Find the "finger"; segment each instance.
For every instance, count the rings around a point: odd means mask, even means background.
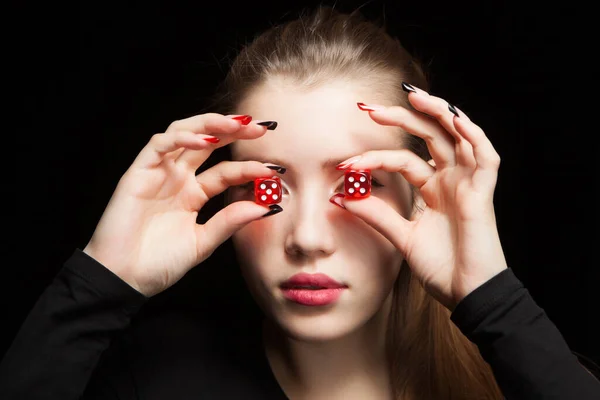
[[[236,115],[231,115],[225,116],[218,113],[205,113],[192,116],[192,117],[174,121],[170,124],[165,133],[169,133],[186,130],[198,133],[205,133],[207,124],[209,125],[214,132],[224,134],[233,132],[243,125],[247,125],[251,120],[251,116],[244,115],[240,116]]]
[[[200,136],[204,135],[209,136],[205,125],[208,120],[209,124],[215,133],[221,133],[234,131],[240,128],[241,125],[249,120],[243,120],[235,115],[225,116],[215,113],[208,113],[198,115],[185,119],[175,121],[171,123],[164,134],[170,137],[178,132],[191,132]],[[164,155],[163,159],[177,160],[181,154],[185,153],[186,147],[181,147]],[[199,147],[193,146],[188,150],[196,152],[204,151],[207,158],[216,147],[214,142],[212,146],[201,146]]]
[[[237,201],[227,206],[219,211],[204,224],[196,226],[197,238],[203,242],[197,244],[197,249],[209,249],[204,252],[211,253],[217,247],[230,237],[234,233],[252,221],[262,218],[266,213],[273,212],[269,208],[250,201]],[[276,209],[280,209],[280,207],[275,207],[271,206]]]
[[[471,144],[463,139],[454,126],[453,122],[453,118],[458,112],[455,106],[449,103],[445,100],[439,97],[431,95],[425,91],[419,89],[415,92],[409,94],[409,100],[412,106],[418,111],[435,118],[444,130],[450,134],[454,140],[455,148],[456,160],[458,164],[464,165],[475,168],[475,161],[473,158]]]
[[[186,148],[192,149],[196,151],[209,148],[214,145],[210,141],[215,137],[208,135],[199,135],[189,131],[178,131],[170,134],[162,133],[153,135],[148,143],[137,156],[132,165],[142,168],[151,168],[161,163],[166,156],[170,153],[176,152]]]
[[[424,139],[427,145],[429,152],[439,167],[455,165],[456,161],[454,145],[454,141],[451,135],[436,121],[426,116],[400,106],[391,106],[389,107],[383,107],[369,112],[370,117],[376,122],[383,125],[394,126],[398,126],[408,133]]]
[[[460,117],[467,120],[467,121],[471,121],[471,120],[466,113],[459,108],[455,105],[454,106],[455,110],[458,112],[459,116]]]
[[[248,122],[245,126],[240,121],[236,121],[224,116],[217,115],[219,117],[212,117],[202,120],[194,121],[195,125],[195,131],[208,134],[213,135],[219,138],[220,142],[211,149],[199,150],[186,149],[177,159],[175,162],[183,164],[195,171],[207,160],[214,148],[222,147],[236,140],[251,139],[257,138],[265,134],[269,127]]]
[[[423,186],[436,171],[434,167],[411,151],[406,149],[399,150],[374,150],[363,153],[358,160],[348,165],[344,169],[350,168],[355,169],[381,169],[390,172],[398,172],[412,185],[419,188]]]
[[[197,208],[201,208],[204,203],[209,199],[226,190],[228,187],[238,185],[252,180],[256,178],[267,177],[272,177],[274,174],[274,170],[270,169],[263,163],[256,161],[223,161],[197,175],[196,179],[204,195],[203,203],[195,205]]]
[[[398,248],[404,256],[408,247],[408,239],[410,236],[411,222],[406,219],[402,216],[386,202],[379,198],[374,196],[370,196],[359,200],[354,200],[342,198],[341,202],[345,208],[353,214],[362,219],[385,237],[397,248]]]
[[[471,144],[474,158],[476,162],[476,168],[473,177],[474,184],[484,187],[495,186],[497,180],[497,176],[500,163],[500,157],[489,139],[481,128],[469,120],[464,119],[460,113],[461,117],[455,117],[453,121],[456,130]]]

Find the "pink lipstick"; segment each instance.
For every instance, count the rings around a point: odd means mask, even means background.
[[[286,298],[292,301],[303,305],[312,306],[321,306],[333,303],[339,298],[343,291],[347,286],[338,282],[326,275],[321,273],[313,274],[300,273],[293,276],[282,284],[281,288]]]

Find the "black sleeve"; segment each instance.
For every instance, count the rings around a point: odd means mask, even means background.
[[[129,325],[132,317],[148,299],[83,251],[76,249],[52,282],[44,291],[25,320],[0,364],[0,398],[4,400],[31,399],[80,399],[101,356],[113,338],[122,333]]]
[[[489,364],[505,397],[509,399],[600,399],[600,382],[588,371],[582,367],[557,328],[550,320],[542,308],[538,306],[522,283],[510,268],[498,274],[466,296],[456,307],[451,315],[451,319],[467,338],[478,346],[482,356]]]

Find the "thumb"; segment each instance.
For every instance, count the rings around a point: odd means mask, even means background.
[[[284,210],[278,205],[274,204],[268,207],[251,201],[238,201],[230,204],[218,212],[204,224],[196,226],[198,240],[203,242],[196,244],[200,254],[210,254],[221,244],[225,241],[234,233],[252,221],[265,217],[276,214]]]
[[[404,254],[407,247],[411,223],[401,215],[387,203],[379,198],[372,196],[361,199],[349,199],[340,196],[337,202],[340,203],[351,213],[364,221],[384,236],[397,248]]]

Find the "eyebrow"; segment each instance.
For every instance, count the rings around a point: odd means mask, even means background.
[[[257,161],[263,163],[270,163],[282,166],[289,168],[285,161],[277,157],[271,157],[267,158],[263,157],[253,157],[255,158],[247,157],[243,157],[238,161]],[[351,154],[346,157],[340,158],[329,158],[323,161],[321,165],[323,169],[328,169],[336,166],[342,162],[358,154]]]

